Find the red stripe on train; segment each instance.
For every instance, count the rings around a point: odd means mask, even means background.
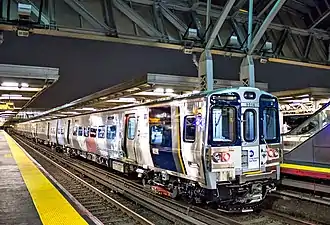
[[[295,175],[299,176],[312,177],[310,178],[325,179],[330,180],[330,174],[328,173],[319,172],[306,170],[293,169],[289,168],[281,168],[281,173]]]

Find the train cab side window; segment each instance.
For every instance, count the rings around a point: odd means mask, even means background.
[[[105,136],[105,126],[99,126],[98,131],[98,138],[104,138]]]
[[[116,126],[114,125],[109,125],[111,126],[107,126],[107,139],[112,140],[114,140],[116,136]]]
[[[133,140],[135,137],[135,135],[136,121],[135,117],[130,117],[128,118],[127,131],[127,137],[129,140]]]
[[[84,127],[84,135],[85,137],[89,137],[89,133],[90,129],[89,127]]]
[[[183,137],[184,142],[188,142],[191,143],[195,142],[196,134],[196,117],[194,116],[186,116],[184,119],[184,126]]]
[[[276,139],[278,134],[277,133],[277,110],[273,108],[267,108],[263,110],[263,135],[265,140],[267,141],[271,141]]]
[[[82,136],[83,134],[83,128],[80,126],[78,129],[78,136]]]
[[[97,129],[95,128],[90,128],[90,136],[91,138],[95,138],[96,136]]]
[[[77,136],[78,130],[79,129],[75,126],[74,125],[73,132],[73,136]]]
[[[256,120],[256,111],[251,109],[246,109],[243,116],[244,125],[243,128],[244,140],[247,142],[253,142],[256,138],[256,127],[257,129]]]

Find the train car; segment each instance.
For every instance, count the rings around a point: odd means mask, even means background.
[[[280,147],[280,131],[278,102],[275,96],[255,88],[245,87],[240,87],[158,100],[154,102],[57,119],[42,121],[50,127],[46,129],[49,134],[43,135],[45,141],[62,149],[70,154],[83,157],[105,165],[114,170],[124,173],[137,173],[143,184],[151,185],[155,191],[174,198],[183,197],[189,201],[216,204],[220,209],[228,211],[250,211],[259,206],[268,194],[276,188],[276,184],[279,179]],[[20,130],[20,123],[15,127]]]
[[[330,127],[330,101],[313,114],[310,118],[287,134],[283,136],[283,142],[284,150],[283,163],[281,166],[281,172],[283,176],[293,176],[302,178],[311,179],[322,182],[326,180],[328,184],[330,180],[330,157],[329,153],[330,149],[330,141],[329,137]]]

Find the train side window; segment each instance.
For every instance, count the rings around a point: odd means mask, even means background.
[[[61,128],[61,134],[64,134],[64,128]]]
[[[99,126],[98,131],[98,138],[104,138],[105,136],[105,126]]]
[[[83,134],[83,128],[80,126],[78,129],[78,136],[82,136]]]
[[[90,128],[90,137],[95,138],[96,136],[97,129],[95,128]]]
[[[267,141],[271,141],[276,139],[278,134],[277,133],[277,110],[274,108],[267,108],[263,110],[263,135],[265,140]]]
[[[89,137],[89,132],[90,128],[88,127],[84,127],[84,135],[85,137]]]
[[[136,121],[135,117],[130,117],[128,118],[127,131],[127,137],[129,140],[133,140],[135,136]]]
[[[76,126],[74,126],[73,131],[73,136],[77,136],[78,130]]]
[[[244,123],[243,128],[244,140],[247,142],[252,142],[255,140],[256,136],[256,127],[257,129],[256,120],[256,114],[255,110],[250,109],[246,109],[243,116]]]
[[[107,126],[107,139],[112,140],[114,140],[116,136],[116,126],[114,125],[110,125],[112,126]]]
[[[192,143],[195,142],[196,134],[196,117],[194,116],[185,116],[184,121],[184,125],[183,138],[184,136],[183,140],[186,142]]]

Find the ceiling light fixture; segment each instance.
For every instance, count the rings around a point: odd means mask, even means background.
[[[20,85],[16,82],[3,82],[2,81],[1,86],[8,87],[17,87]]]

